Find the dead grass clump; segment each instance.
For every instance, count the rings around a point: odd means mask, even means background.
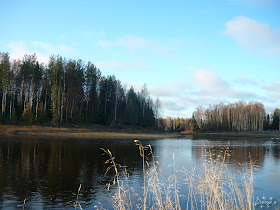
[[[226,162],[227,158],[230,158],[230,151],[228,147],[224,147],[218,154],[208,145],[204,158],[204,163],[202,168],[198,171],[194,169],[190,171],[184,170],[179,173],[184,175],[180,177],[175,165],[176,161],[173,153],[173,173],[167,181],[162,178],[158,163],[155,159],[151,145],[143,146],[139,140],[135,140],[135,143],[138,147],[142,160],[143,180],[142,195],[137,195],[139,199],[133,199],[139,203],[132,203],[131,195],[135,195],[135,191],[128,186],[129,175],[124,167],[115,162],[115,158],[109,150],[102,149],[109,157],[105,164],[109,164],[106,173],[113,168],[114,174],[112,179],[108,184],[108,190],[112,185],[116,185],[111,201],[113,209],[133,209],[137,208],[144,209],[174,209],[178,210],[182,209],[182,205],[187,209],[250,209],[254,209],[253,200],[253,171],[254,167],[252,160],[248,167],[242,168],[242,180],[240,185],[227,167]],[[123,169],[123,176],[118,172]],[[187,194],[182,193],[187,191]]]
[[[188,194],[187,209],[226,209],[254,209],[253,202],[253,171],[254,167],[252,161],[249,167],[250,168],[242,169],[242,177],[241,186],[236,182],[235,178],[228,168],[225,162],[230,155],[230,151],[228,147],[224,147],[220,155],[216,155],[210,146],[209,146],[205,156],[205,161],[201,170],[199,174],[195,177],[194,171],[191,172],[185,171],[185,180],[188,187]]]

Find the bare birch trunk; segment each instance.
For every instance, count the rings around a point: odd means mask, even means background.
[[[46,115],[46,111],[47,101],[47,87],[46,89],[45,97],[44,110],[44,115]]]
[[[38,90],[37,94],[36,107],[36,117],[35,118],[37,122],[38,119],[38,111],[39,97],[38,91],[39,92]]]
[[[12,108],[13,98],[13,94],[10,102],[10,113],[9,111],[10,115],[9,118],[11,121],[12,112]]]
[[[32,76],[32,78],[30,88],[30,109],[32,112],[33,105],[34,91],[34,80]]]
[[[7,90],[5,90],[3,91],[2,104],[2,116],[4,116],[6,107],[6,102]]]

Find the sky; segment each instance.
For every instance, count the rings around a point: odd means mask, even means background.
[[[22,58],[24,54],[36,53],[39,61],[47,64],[50,55],[60,55],[68,59],[81,59],[86,62],[91,61],[100,69],[103,75],[115,75],[128,89],[132,85],[137,92],[146,84],[152,98],[159,97],[162,105],[161,113],[163,117],[169,116],[176,117],[190,117],[198,105],[206,108],[211,104],[226,103],[233,103],[242,100],[247,102],[252,101],[262,102],[269,113],[280,106],[280,0],[219,0],[207,1],[203,0],[189,1],[155,1],[146,0],[136,1],[103,1],[83,0],[79,1],[63,0],[58,1],[46,0],[39,1],[19,0],[10,1],[0,0],[0,16],[1,20],[0,39],[0,52],[9,52],[11,59]]]

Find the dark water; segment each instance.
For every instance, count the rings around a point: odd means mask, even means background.
[[[83,209],[92,209],[96,204],[100,206],[99,202],[106,208],[111,208],[109,201],[111,197],[111,192],[106,190],[106,184],[110,179],[113,174],[104,175],[106,168],[104,162],[108,159],[99,148],[109,148],[116,158],[117,162],[123,165],[126,165],[130,174],[130,185],[136,190],[140,191],[143,185],[142,170],[142,161],[137,147],[132,140],[98,141],[94,140],[90,141],[36,140],[15,140],[1,139],[0,144],[0,209],[19,209],[25,198],[26,200],[25,208],[32,209],[74,209],[73,203],[75,200],[75,194],[82,183],[80,199]],[[254,192],[255,200],[272,200],[278,204],[280,203],[280,140],[266,139],[242,138],[226,138],[221,139],[209,139],[210,145],[218,151],[224,146],[229,144],[231,152],[231,157],[227,160],[228,168],[232,171],[238,173],[240,169],[239,163],[245,164],[249,162],[248,154],[251,153],[251,159],[256,161],[257,169],[254,174]],[[153,148],[155,156],[159,162],[163,177],[166,178],[174,171],[170,165],[174,165],[173,154],[174,153],[176,169],[180,170],[184,168],[189,170],[195,167],[199,167],[202,162],[202,158],[205,153],[205,146],[209,143],[204,139],[167,139],[161,140],[142,141],[143,144],[151,144]]]

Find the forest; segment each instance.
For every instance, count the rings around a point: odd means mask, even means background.
[[[203,109],[202,106],[197,107],[193,113],[192,118],[175,118],[167,117],[166,119],[162,119],[159,123],[160,126],[165,127],[165,130],[172,131],[231,131],[240,132],[253,131],[280,130],[279,117],[280,119],[280,109],[275,109],[273,113],[269,114],[266,114],[263,103],[257,102],[251,102],[247,103],[243,101],[239,101],[235,103],[230,103],[226,105],[222,103],[214,105],[209,105],[208,109]]]
[[[26,55],[21,59],[11,60],[8,53],[0,53],[0,86],[1,108],[0,123],[26,122],[30,124],[50,122],[54,124],[61,123],[94,123],[108,125],[127,125],[147,127],[157,127],[167,131],[175,132],[180,131],[239,131],[237,132],[272,130],[279,130],[279,126],[280,109],[275,109],[273,113],[269,114],[265,112],[264,105],[260,102],[248,102],[240,101],[235,103],[210,105],[207,109],[203,109],[202,106],[197,107],[193,113],[191,118],[177,118],[167,117],[164,119],[159,116],[161,105],[159,98],[153,101],[145,84],[139,92],[135,92],[132,86],[128,89],[113,75],[103,76],[100,70],[91,62],[86,63],[81,60],[66,59],[60,56],[50,56],[48,65],[41,63],[37,60],[36,54]]]
[[[30,124],[50,122],[53,123],[96,123],[108,125],[119,125],[123,124],[135,126],[151,127],[156,125],[156,120],[160,102],[158,98],[154,103],[150,96],[146,85],[144,85],[140,92],[136,92],[132,87],[128,89],[113,75],[103,76],[100,70],[91,62],[86,63],[81,60],[66,59],[59,56],[50,56],[48,65],[41,63],[37,60],[36,54],[26,55],[21,59],[11,60],[8,53],[0,53],[0,86],[1,108],[0,123],[20,122],[22,121]]]

